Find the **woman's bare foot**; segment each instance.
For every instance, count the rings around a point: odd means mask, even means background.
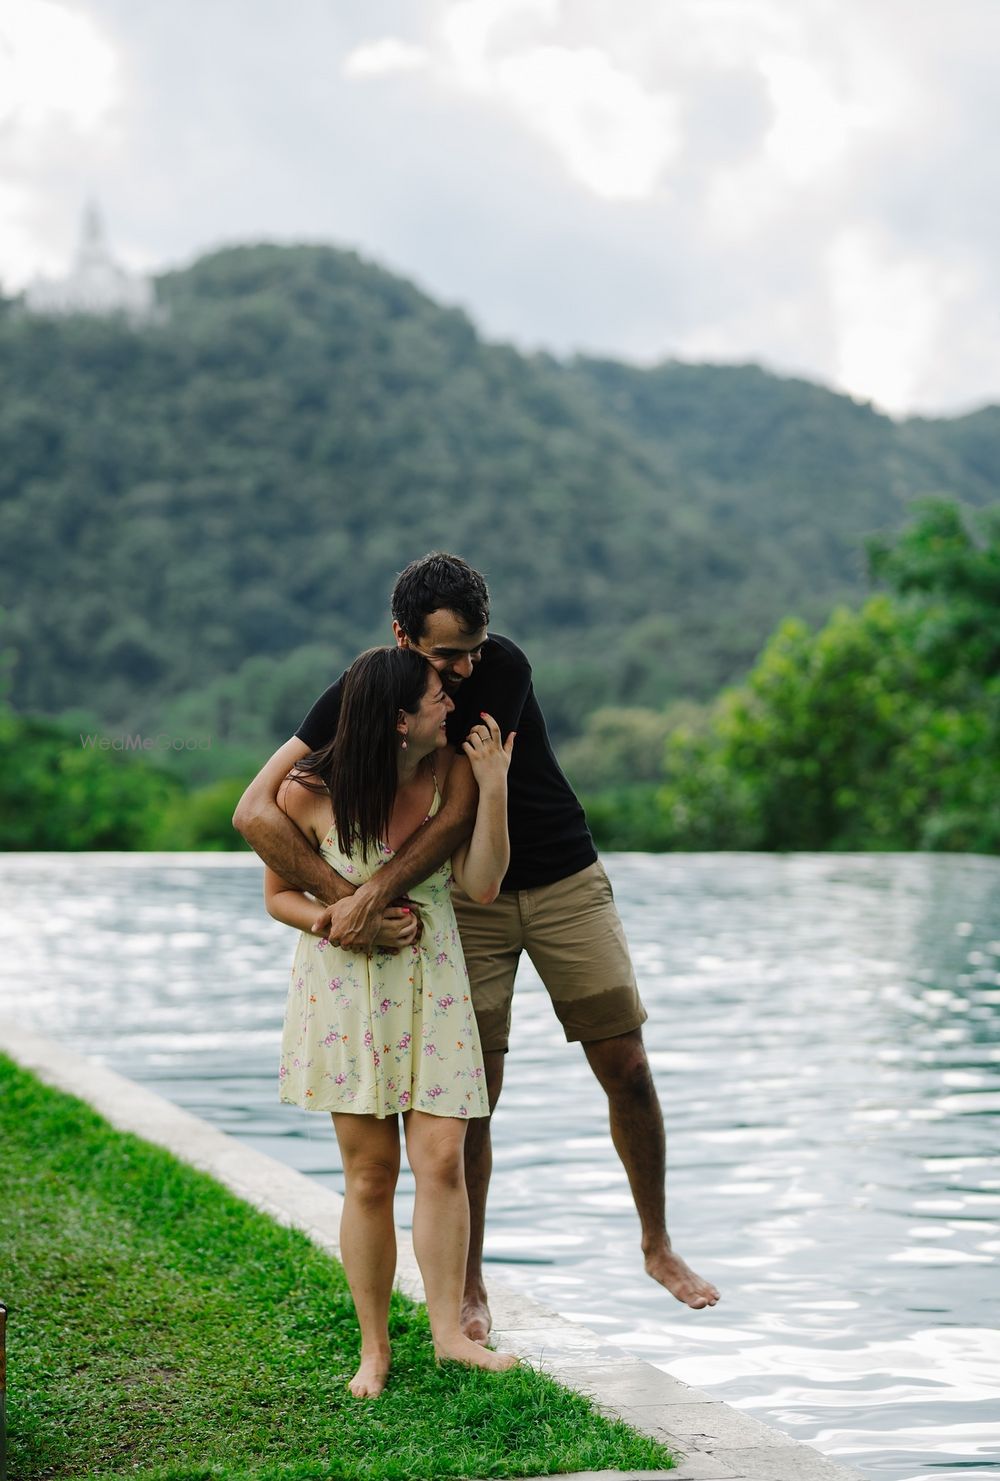
[[[369,1353],[363,1352],[358,1369],[348,1386],[354,1396],[360,1398],[374,1398],[381,1394],[385,1386],[390,1367],[391,1357],[389,1349],[379,1349]]]
[[[646,1272],[675,1296],[677,1300],[695,1309],[699,1309],[716,1304],[720,1296],[719,1289],[699,1276],[668,1245],[652,1249],[645,1257]]]
[[[455,1361],[471,1367],[480,1368],[496,1372],[504,1371],[516,1365],[518,1360],[514,1355],[494,1352],[460,1333],[453,1338],[441,1344],[435,1343],[435,1353],[438,1361]]]

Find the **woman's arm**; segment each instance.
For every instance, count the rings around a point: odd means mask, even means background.
[[[266,909],[273,918],[298,930],[311,932],[321,905],[315,898],[269,867],[265,865],[264,896]],[[319,801],[315,791],[297,783],[289,775],[277,790],[276,804],[291,820],[317,851],[329,818],[328,807]],[[395,950],[412,943],[419,929],[419,921],[415,912],[406,907],[390,907],[382,911],[376,923],[373,945]]]
[[[391,902],[405,896],[407,890],[430,876],[446,860],[453,857],[459,845],[471,837],[477,805],[477,789],[471,768],[463,759],[455,756],[444,784],[440,811],[411,835],[392,858],[379,868],[371,879],[359,886],[350,900],[342,900],[317,913],[312,933],[330,937],[349,949],[368,950],[373,943],[382,944],[374,933],[381,915],[388,914]]]
[[[505,745],[496,721],[489,715],[484,713],[479,724],[473,727],[462,748],[468,758],[479,787],[479,802],[471,838],[457,849],[453,857],[453,868],[457,882],[472,899],[487,905],[496,898],[509,864],[510,852],[507,818],[507,776],[515,735],[512,730]]]
[[[294,886],[314,893],[319,901],[331,903],[353,895],[355,887],[332,869],[317,851],[307,831],[297,826],[297,819],[283,800],[279,802],[290,768],[309,752],[309,746],[294,735],[269,760],[243,794],[233,816],[234,826],[266,864]]]
[[[264,896],[266,909],[273,918],[297,930],[311,933],[320,905],[312,896],[298,889],[265,865]],[[372,945],[395,951],[411,944],[417,937],[420,925],[416,911],[408,907],[389,906],[383,911]]]
[[[308,932],[317,914],[318,905],[316,900],[304,891],[299,890],[269,867],[265,865],[264,882],[264,900],[267,911],[275,919],[293,928]]]
[[[266,909],[271,916],[285,924],[303,931],[309,930],[318,908],[316,899],[265,863],[264,882],[264,898]],[[303,838],[318,855],[319,844],[317,794],[309,788],[298,783],[291,774],[287,774],[275,791],[275,807],[293,823]]]

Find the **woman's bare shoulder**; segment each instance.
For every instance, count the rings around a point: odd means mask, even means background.
[[[317,842],[327,833],[332,815],[329,796],[325,789],[319,790],[315,782],[308,784],[302,777],[298,776],[293,769],[283,781],[277,793],[276,803],[303,832],[313,834]]]
[[[450,745],[436,751],[433,756],[433,769],[439,790],[443,790],[456,755],[455,748]]]

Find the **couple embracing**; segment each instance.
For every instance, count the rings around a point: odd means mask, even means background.
[[[437,1356],[491,1369],[508,1368],[514,1359],[486,1348],[490,1320],[482,1269],[483,1226],[491,1163],[489,1120],[501,1092],[516,965],[525,950],[545,984],[568,1041],[579,1041],[609,1100],[611,1134],[636,1200],[646,1271],[689,1307],[714,1306],[719,1294],[672,1250],[665,1223],[665,1148],[662,1116],[642,1042],[643,1009],[608,879],[596,855],[582,809],[555,760],[523,652],[508,639],[488,632],[489,596],[483,577],[458,557],[438,552],[415,561],[400,574],[391,596],[395,647],[370,650],[318,699],[297,732],[267,763],[242,798],[233,821],[266,864],[265,893],[269,913],[299,931],[282,1041],[281,1098],[332,1115],[346,1174],[340,1251],[361,1326],[361,1362],[350,1387],[358,1397],[375,1397],[384,1387],[390,1362],[387,1316],[395,1263],[393,1198],[400,1160],[400,1116],[416,1188],[413,1234]]]

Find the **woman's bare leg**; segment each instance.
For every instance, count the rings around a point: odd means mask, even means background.
[[[400,1162],[399,1128],[396,1116],[381,1120],[371,1115],[332,1113],[345,1173],[345,1200],[340,1233],[341,1258],[353,1297],[361,1333],[360,1365],[349,1386],[356,1397],[376,1397],[383,1391],[390,1366],[388,1312],[396,1262],[396,1248],[393,1203]]]
[[[413,1226],[414,1251],[422,1274],[435,1352],[439,1359],[449,1359],[497,1371],[511,1367],[517,1361],[513,1356],[494,1353],[466,1337],[461,1328],[461,1307],[469,1240],[469,1207],[464,1174],[464,1139],[467,1122],[458,1118],[438,1117],[414,1110],[404,1114],[407,1151],[416,1186]]]

